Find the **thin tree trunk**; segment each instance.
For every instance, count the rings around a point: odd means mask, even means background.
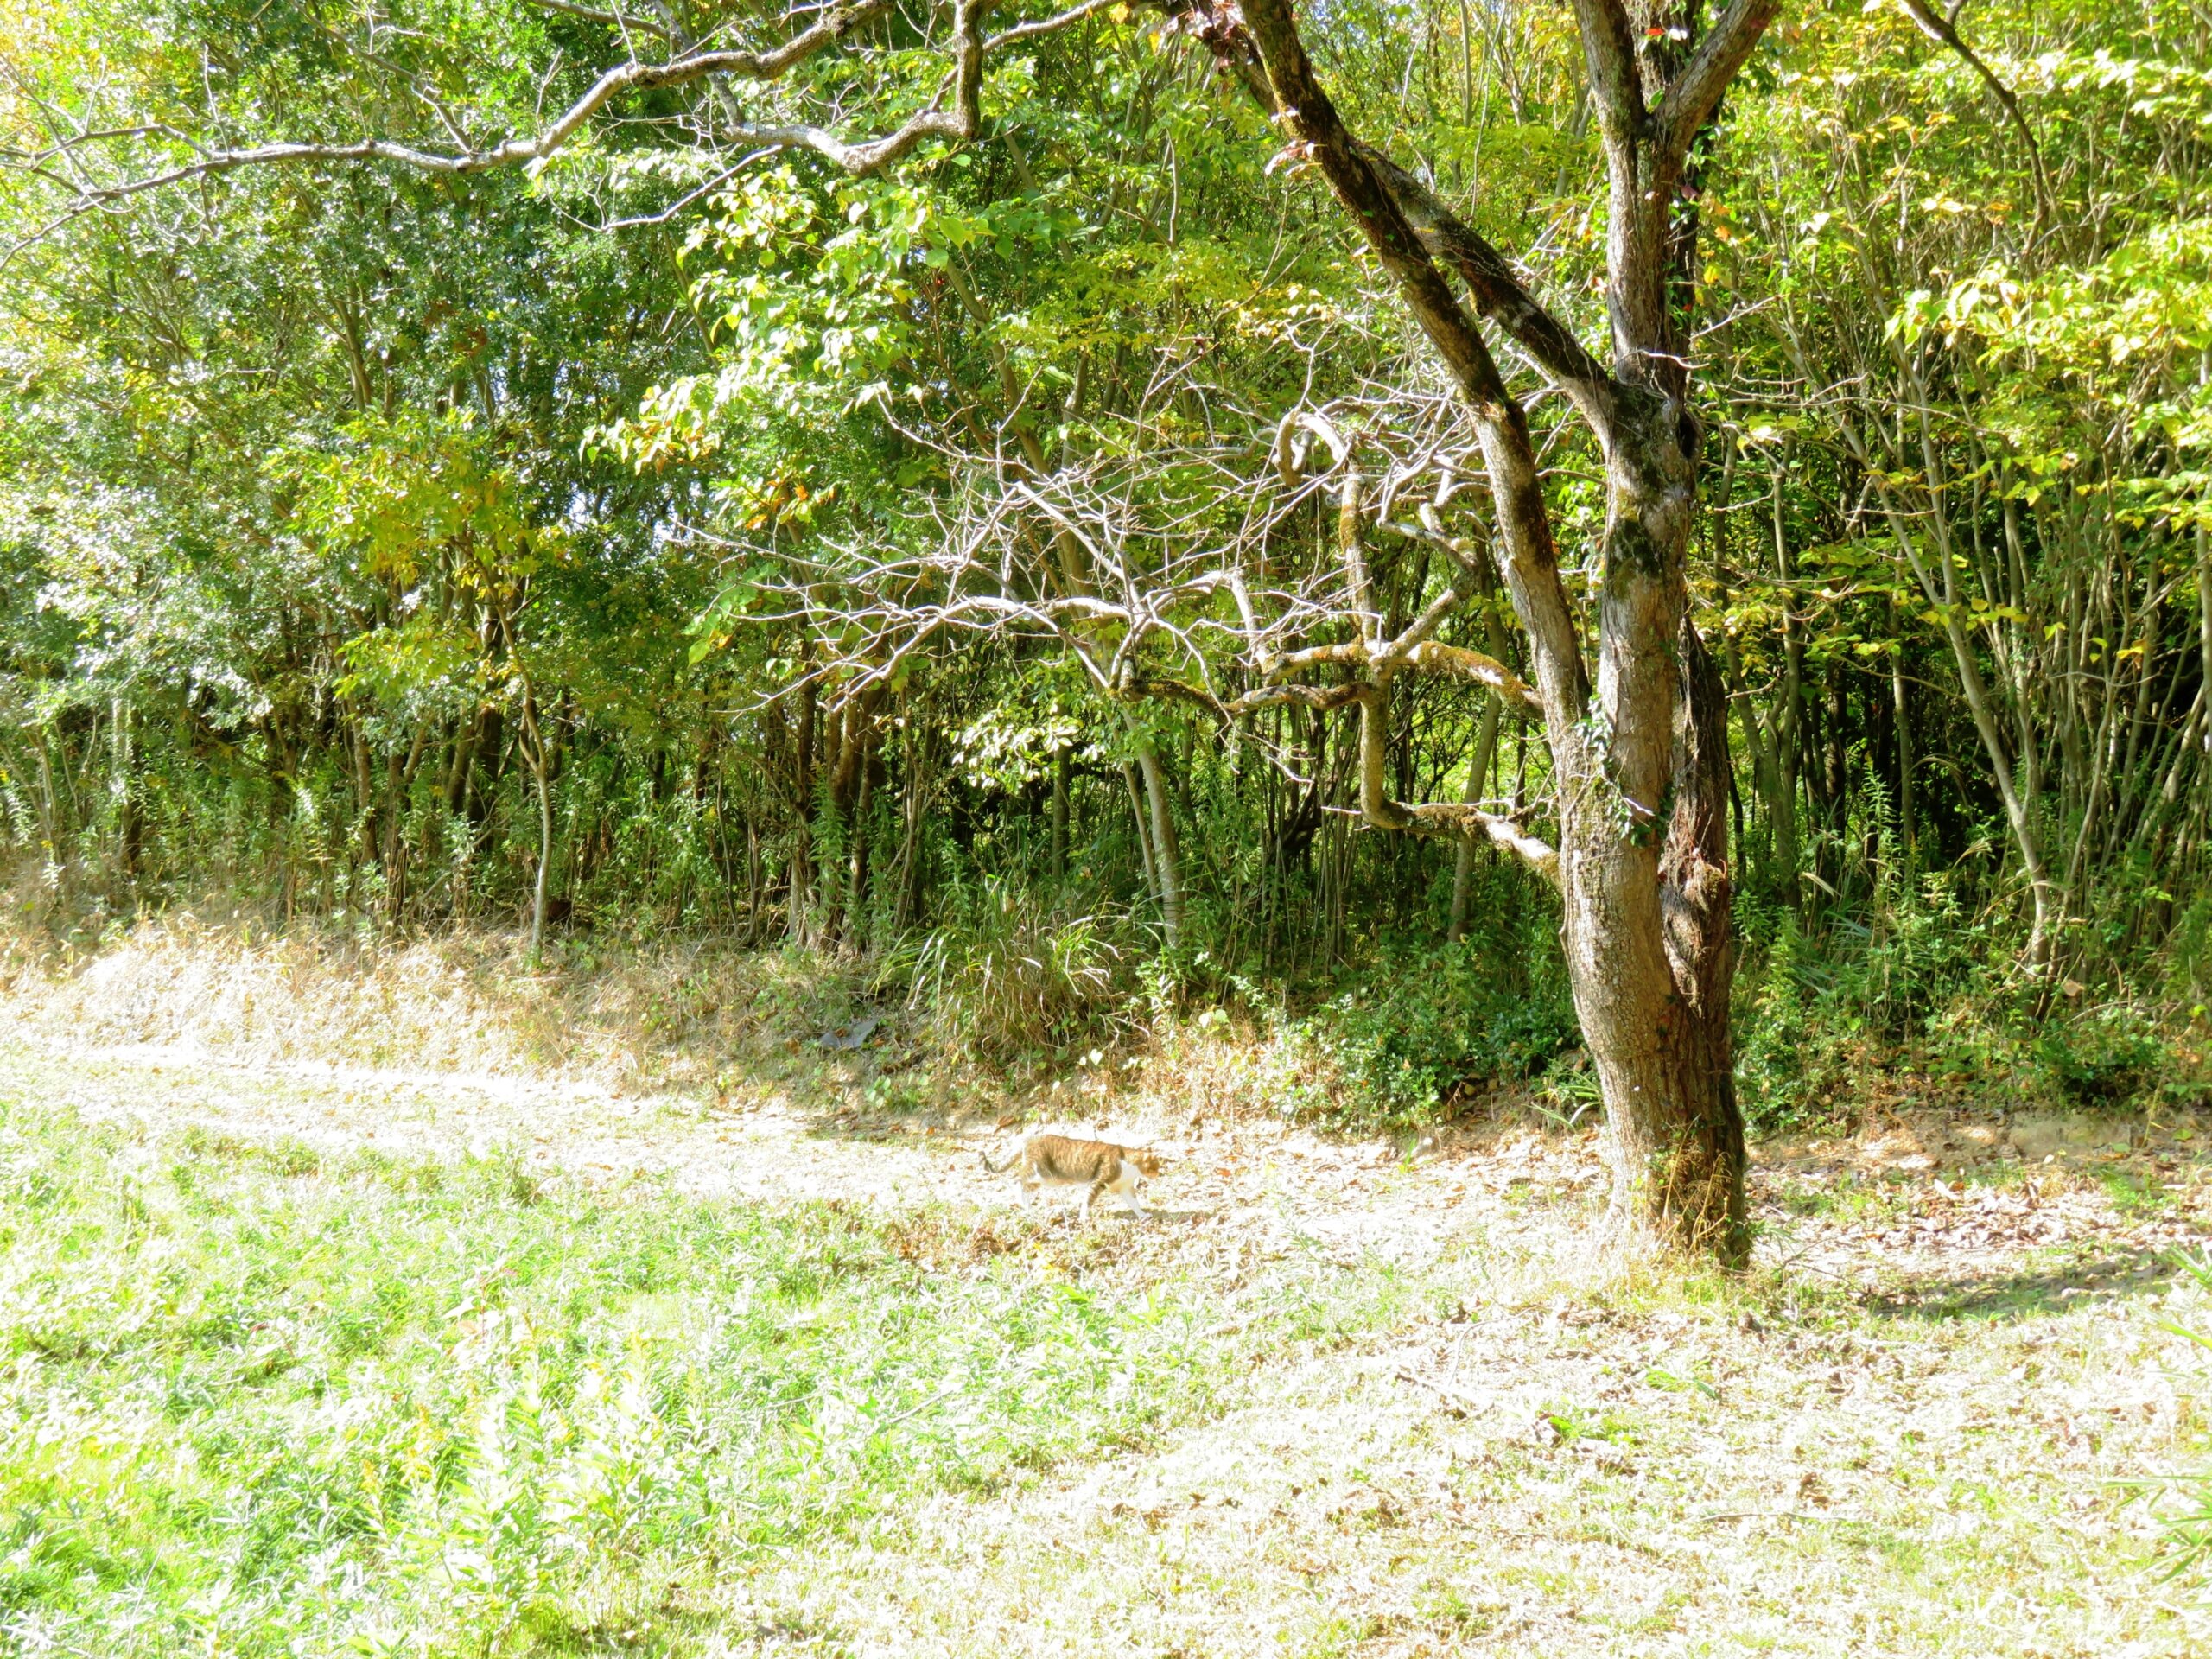
[[[1890,655],[1892,716],[1896,733],[1898,796],[1897,804],[1902,849],[1908,868],[1916,865],[1915,756],[1912,745],[1910,712],[1902,648],[1903,627],[1900,619],[1891,628],[1892,642],[1897,642]],[[1891,615],[1896,618],[1897,610],[1892,602]]]
[[[800,666],[806,677],[798,690],[794,787],[796,806],[791,837],[788,937],[795,945],[808,943],[812,857],[810,829],[814,788],[814,760],[817,719],[817,688],[804,657]]]
[[[1479,804],[1486,797],[1486,788],[1496,747],[1502,702],[1494,691],[1487,697],[1463,796],[1465,804]],[[1457,943],[1465,938],[1478,842],[1471,834],[1459,836],[1454,851],[1454,871],[1446,936],[1449,942]]]
[[[860,760],[848,831],[849,850],[849,880],[844,908],[844,938],[856,949],[865,949],[867,930],[863,906],[867,895],[869,869],[869,842],[868,817],[873,797],[874,755],[864,747]]]
[[[539,812],[540,839],[533,888],[529,954],[533,963],[540,955],[547,912],[548,884],[553,834],[553,817],[550,793],[550,758],[539,725],[534,696],[525,685],[521,705],[523,734],[528,747],[524,758],[534,780]]]
[[[1478,804],[1484,798],[1496,757],[1499,725],[1503,709],[1503,697],[1492,688],[1486,702],[1464,794],[1465,804]],[[1461,835],[1455,848],[1453,881],[1446,938],[1455,944],[1465,938],[1477,843],[1472,835]],[[1493,601],[1494,585],[1484,591],[1486,641],[1491,657],[1503,664],[1510,659],[1503,626]]]
[[[124,880],[135,882],[138,875],[143,829],[134,774],[132,709],[121,696],[111,699],[111,733],[112,787],[117,804],[119,867]]]
[[[1147,893],[1156,905],[1160,902],[1160,887],[1153,849],[1144,791],[1139,770],[1135,763],[1128,762],[1122,768],[1132,809],[1134,831],[1139,848]]]
[[[1147,739],[1141,742],[1137,756],[1148,803],[1152,853],[1166,941],[1171,950],[1180,944],[1183,917],[1183,898],[1179,847],[1173,816],[1169,783],[1156,747]]]
[[[1052,760],[1051,811],[1051,876],[1056,893],[1064,889],[1066,882],[1069,831],[1069,783],[1070,747],[1064,743],[1056,746]]]
[[[1948,556],[1948,537],[1938,537],[1941,573],[1930,571],[1911,542],[1910,526],[1887,488],[1882,488],[1881,498],[1892,534],[1930,604],[1941,607],[1944,630],[1972,720],[1983,745],[2014,842],[2030,884],[2032,915],[2026,960],[2036,968],[2047,963],[2056,921],[2056,900],[2034,815],[2034,802],[2019,789],[2012,754],[1957,600],[1954,562]],[[1936,518],[1940,524],[1942,509],[1939,499]]]

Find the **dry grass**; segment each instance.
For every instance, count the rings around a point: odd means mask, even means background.
[[[163,1046],[248,1062],[308,1062],[512,1077],[558,1077],[647,1087],[709,1085],[734,1057],[745,1057],[751,1071],[849,1017],[860,993],[856,974],[810,955],[743,950],[716,940],[687,939],[646,950],[582,935],[556,937],[536,966],[514,933],[461,930],[398,942],[304,930],[270,937],[244,925],[179,914],[143,923],[92,957],[73,959],[20,938],[0,946],[0,986],[15,1019],[33,1033],[89,1046]]]

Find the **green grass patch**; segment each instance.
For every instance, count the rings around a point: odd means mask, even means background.
[[[1800,1181],[1784,1188],[1778,1196],[1782,1208],[1790,1215],[1829,1220],[1840,1224],[1891,1225],[1912,1214],[1916,1185],[1910,1177],[1889,1173],[1868,1179],[1849,1171],[1827,1174],[1816,1181]]]
[[[2155,1172],[2147,1173],[2113,1168],[2098,1171],[2098,1178],[2117,1213],[2125,1219],[2159,1213],[2175,1207],[2177,1195],[2160,1180]]]
[[[190,1135],[153,1142],[0,1103],[0,1649],[136,1655],[690,1650],[722,1583],[756,1560],[897,1524],[901,1506],[930,1491],[995,1490],[1213,1411],[1268,1348],[1385,1320],[1414,1294],[1387,1272],[1292,1271],[1254,1307],[1174,1272],[1087,1284],[1093,1236],[1057,1244],[1048,1228],[972,1249],[973,1222],[945,1215],[889,1221],[846,1205],[695,1203],[645,1183],[602,1192],[536,1175],[509,1156],[443,1166]]]

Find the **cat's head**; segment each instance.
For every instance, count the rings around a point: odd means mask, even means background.
[[[1135,1148],[1128,1154],[1141,1176],[1148,1179],[1157,1177],[1162,1166],[1162,1160],[1158,1153],[1149,1148]]]

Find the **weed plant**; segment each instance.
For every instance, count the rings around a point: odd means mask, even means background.
[[[912,1008],[931,1010],[940,1033],[954,1048],[1001,1064],[1055,1053],[1116,1036],[1129,1027],[1129,989],[1123,967],[1141,932],[1129,918],[1108,912],[1072,915],[1056,911],[1041,894],[997,877],[949,882],[939,925],[910,934],[884,954],[873,977],[876,989],[902,994]]]
[[[2167,1503],[2163,1517],[2168,1548],[2164,1570],[2167,1577],[2202,1585],[2212,1573],[2212,1470],[2202,1470],[2139,1484],[2141,1490],[2161,1492]],[[2199,1313],[2203,1311],[2205,1297],[2212,1297],[2212,1254],[2182,1254],[2175,1257],[2176,1263],[2197,1288]],[[2192,1322],[2168,1321],[2165,1330],[2195,1345],[2201,1356],[2212,1354],[2212,1327],[2201,1319]]]

